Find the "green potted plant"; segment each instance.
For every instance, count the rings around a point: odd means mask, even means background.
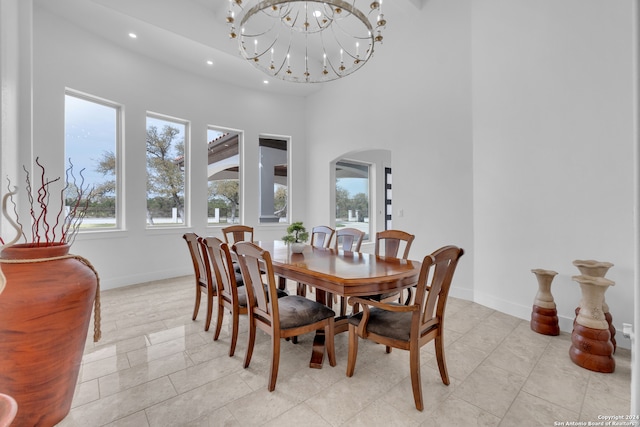
[[[291,246],[292,252],[296,253],[300,253],[304,250],[305,244],[309,238],[309,234],[303,224],[303,222],[293,222],[287,229],[287,235],[282,238],[282,240]]]

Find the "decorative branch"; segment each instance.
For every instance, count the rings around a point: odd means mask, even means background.
[[[55,221],[51,222],[52,185],[61,180],[60,176],[50,180],[45,175],[45,168],[36,157],[35,162],[40,169],[40,184],[34,194],[29,171],[23,166],[26,177],[26,188],[30,211],[32,235],[32,244],[48,246],[59,243],[72,243],[75,239],[93,196],[94,189],[86,186],[83,174],[84,168],[80,172],[80,182],[73,173],[73,164],[69,158],[69,167],[65,170],[66,182],[60,193],[59,201],[60,206],[55,216]],[[65,194],[73,186],[76,191],[69,210],[61,223],[62,216],[65,209],[66,201]],[[19,221],[16,205],[11,194],[11,201],[14,206],[14,212],[17,224],[23,229]],[[57,232],[61,229],[59,239]]]

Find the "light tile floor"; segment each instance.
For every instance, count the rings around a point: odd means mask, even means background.
[[[345,376],[348,339],[346,333],[336,336],[338,366],[330,367],[327,361],[321,370],[308,368],[313,334],[302,335],[297,344],[283,343],[276,391],[269,393],[266,387],[270,350],[269,337],[259,331],[251,366],[243,370],[242,363],[246,346],[246,332],[241,333],[235,355],[228,357],[230,327],[227,314],[220,339],[214,343],[215,315],[209,332],[203,330],[205,311],[203,302],[197,321],[191,320],[194,298],[192,277],[181,277],[102,292],[102,340],[97,344],[88,340],[71,413],[58,425],[62,427],[125,426],[299,426],[547,426],[568,425],[572,421],[597,422],[599,416],[628,414],[630,405],[630,351],[619,348],[615,355],[616,369],[613,374],[595,373],[576,366],[569,360],[570,335],[565,333],[553,338],[531,332],[528,322],[465,300],[450,298],[446,315],[446,357],[451,383],[448,387],[441,383],[431,342],[422,349],[422,383],[425,411],[415,410],[410,383],[408,352],[396,350],[386,355],[384,347],[365,341],[360,342],[356,370],[352,379]],[[247,329],[246,317],[241,316],[241,332]]]

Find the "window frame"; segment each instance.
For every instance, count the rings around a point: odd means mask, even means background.
[[[146,186],[148,179],[147,161],[146,140],[147,131],[149,126],[148,121],[149,118],[179,124],[184,126],[184,151],[183,155],[184,159],[184,189],[183,187],[184,201],[183,205],[184,213],[183,223],[173,223],[159,225],[153,224],[149,224],[147,218],[145,218],[145,228],[148,230],[160,230],[180,228],[187,228],[191,226],[191,193],[190,195],[191,183],[191,121],[173,116],[148,110],[145,115],[145,176],[145,213],[148,213],[148,198],[149,194]]]
[[[291,136],[267,134],[260,133],[258,137],[258,166],[260,171],[262,168],[262,161],[261,144],[262,140],[268,140],[283,141],[286,145],[286,188],[287,192],[286,205],[286,221],[263,221],[262,202],[262,179],[261,174],[259,171],[258,182],[258,221],[257,221],[260,226],[265,226],[283,224],[289,224],[292,222],[291,213],[292,194],[291,165],[291,145],[292,140]],[[275,196],[275,190],[273,192]]]
[[[206,143],[208,144],[208,134],[209,130],[212,130],[220,132],[227,132],[237,134],[238,144],[238,179],[239,183],[238,186],[239,210],[237,218],[239,224],[243,224],[245,215],[246,207],[244,196],[244,131],[242,130],[216,125],[207,125],[207,139]],[[208,207],[208,197],[206,207],[206,224],[207,228],[222,227],[233,224],[229,224],[209,222]],[[208,195],[208,173],[207,175],[207,197]],[[207,159],[207,169],[209,164]]]
[[[67,159],[67,145],[66,136],[67,132],[66,113],[67,109],[66,104],[66,100],[67,96],[115,109],[115,128],[114,132],[115,138],[114,146],[115,162],[115,213],[114,217],[115,223],[113,227],[95,228],[86,228],[80,227],[78,231],[78,236],[94,233],[102,233],[117,232],[126,230],[125,213],[125,198],[124,172],[125,168],[124,147],[124,124],[125,106],[117,102],[71,88],[65,86],[64,95],[64,143],[64,162],[66,171]]]

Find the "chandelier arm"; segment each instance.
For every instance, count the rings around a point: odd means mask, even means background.
[[[333,72],[333,73],[336,77],[337,78],[341,77],[341,73],[339,71],[339,67],[337,70],[335,66],[334,67],[334,63],[330,58],[328,54],[327,57],[327,62],[329,66],[329,67]],[[323,48],[323,53],[326,53],[325,45],[324,41],[324,37],[321,35],[321,41]],[[338,41],[338,45],[340,45],[339,43]]]
[[[353,59],[357,59],[357,55],[353,55],[340,41],[340,39],[335,33],[335,28],[333,25],[331,28],[335,42],[343,51],[346,54]],[[368,53],[364,58],[360,58],[361,61],[365,61],[370,57],[373,52],[373,37],[371,37],[370,43],[368,49],[365,51]],[[362,38],[354,36],[346,32],[342,32],[354,39],[365,40],[369,40],[369,38]]]
[[[289,62],[287,60],[290,53],[291,47],[291,36],[288,44],[286,54],[282,57],[282,60],[278,69],[274,72],[274,76],[278,76],[285,66],[285,63]],[[289,68],[288,64],[286,68]]]

